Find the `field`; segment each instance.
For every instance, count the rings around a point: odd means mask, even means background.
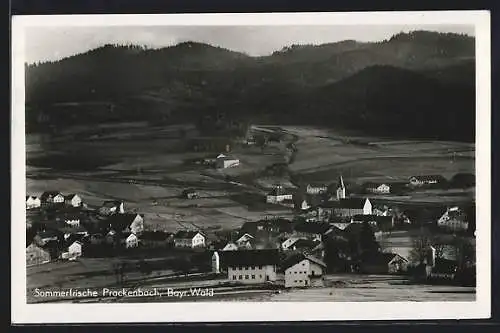
[[[291,217],[291,209],[282,206],[266,204],[264,196],[269,187],[278,182],[292,184],[286,176],[270,176],[262,173],[267,166],[285,161],[285,146],[287,142],[273,143],[264,149],[251,146],[234,145],[230,153],[242,161],[239,167],[224,169],[213,169],[190,162],[194,159],[209,156],[215,157],[219,152],[193,152],[179,136],[181,131],[187,138],[198,138],[197,130],[191,126],[149,127],[142,123],[126,123],[111,127],[107,125],[90,133],[81,128],[69,129],[56,140],[43,140],[34,137],[27,140],[27,193],[35,195],[51,189],[69,193],[78,192],[90,206],[99,206],[103,200],[122,199],[128,208],[145,214],[147,225],[168,230],[173,230],[192,224],[204,227],[215,226],[234,228],[245,222],[271,215]],[[341,173],[349,187],[367,181],[407,180],[410,175],[427,174],[440,174],[448,178],[458,172],[474,172],[474,145],[455,142],[409,141],[392,141],[388,139],[357,136],[325,129],[301,127],[276,127],[254,126],[253,132],[276,132],[289,134],[298,150],[289,168],[290,172],[306,181],[334,182]],[[450,204],[473,200],[475,192],[468,190],[428,190],[397,197],[379,197],[375,199],[398,203],[431,203]],[[200,192],[200,199],[188,200],[178,198],[185,188],[194,188]]]

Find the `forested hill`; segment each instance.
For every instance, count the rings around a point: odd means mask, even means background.
[[[202,43],[188,42],[161,49],[148,49],[137,46],[121,46],[109,45],[58,61],[26,66],[27,129],[33,131],[48,128],[44,124],[63,126],[69,122],[88,123],[122,120],[147,120],[153,122],[173,123],[183,121],[197,121],[202,117],[224,113],[229,119],[244,118],[254,121],[291,122],[303,124],[317,124],[358,129],[368,132],[446,139],[471,140],[473,131],[475,85],[474,38],[463,35],[418,31],[398,34],[387,40],[375,43],[364,43],[350,40],[322,45],[292,45],[265,57],[255,57]],[[404,132],[401,126],[394,126],[405,120]]]

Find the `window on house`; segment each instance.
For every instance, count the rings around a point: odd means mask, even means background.
[[[262,275],[259,275],[259,278],[262,278]]]
[[[238,279],[241,280],[242,279],[242,275],[239,275]]]
[[[236,280],[236,275],[233,275],[232,279],[235,280]]]
[[[255,279],[255,275],[252,275],[252,279]]]
[[[259,269],[262,269],[264,267],[261,265],[260,264]]]
[[[245,275],[245,279],[248,280],[249,279],[249,275]]]

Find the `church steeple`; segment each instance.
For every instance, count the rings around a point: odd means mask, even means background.
[[[346,195],[345,191],[345,187],[342,175],[339,176],[339,177],[336,194],[337,194],[337,200],[344,199]]]

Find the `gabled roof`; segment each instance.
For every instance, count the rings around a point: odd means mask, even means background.
[[[205,236],[202,232],[195,230],[181,230],[174,234],[174,238],[179,239],[191,239],[196,235],[199,233],[203,236],[205,237]]]
[[[348,225],[344,230],[345,233],[351,235],[359,235],[363,229],[365,225],[365,223],[352,223]],[[374,226],[368,224],[368,227],[374,232],[378,230],[378,228]]]
[[[315,182],[311,182],[307,184],[307,187],[320,188],[326,188],[329,186],[323,183]]]
[[[280,186],[276,187],[275,187],[267,194],[273,196],[288,195],[292,194],[292,193],[288,191],[284,188]]]
[[[76,194],[69,194],[65,196],[65,200],[72,200],[75,196],[79,196]]]
[[[47,191],[42,193],[41,198],[43,200],[45,200],[50,197],[54,197],[58,195],[62,195],[61,192],[57,191]]]
[[[275,249],[265,249],[261,250],[247,250],[229,251],[225,251],[220,253],[221,259],[222,264],[226,266],[245,266],[268,265],[275,265],[279,264],[279,251]]]
[[[285,260],[282,265],[282,269],[285,270],[299,263],[304,260],[308,260],[317,264],[323,267],[327,267],[327,266],[324,262],[317,258],[312,256],[307,256],[301,253],[297,253],[292,255],[286,259]]]
[[[319,241],[315,241],[308,239],[298,239],[290,245],[293,247],[294,246],[298,248],[313,248],[319,244]]]
[[[433,268],[433,272],[440,273],[454,273],[456,270],[458,266],[458,262],[456,260],[452,260],[443,258],[436,258],[435,262],[435,266]]]

